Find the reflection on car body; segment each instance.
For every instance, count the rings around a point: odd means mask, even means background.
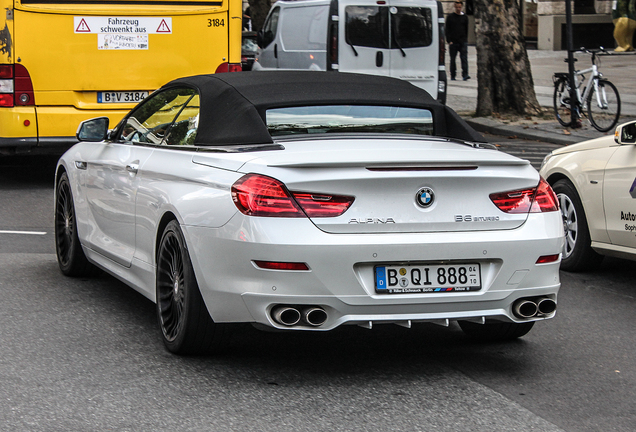
[[[155,302],[164,343],[172,353],[194,353],[219,348],[231,323],[247,323],[290,331],[325,331],[348,323],[368,327],[389,322],[409,327],[415,322],[458,323],[468,335],[488,339],[510,339],[525,335],[536,322],[554,317],[559,286],[558,270],[563,239],[561,218],[553,191],[528,162],[497,151],[450,109],[433,100],[426,92],[402,80],[376,76],[322,72],[267,72],[256,74],[204,75],[173,80],[144,100],[100,142],[83,140],[61,157],[56,173],[56,247],[61,271],[70,276],[91,273],[96,267],[111,273]],[[84,122],[78,132],[101,127],[93,120]],[[125,132],[132,127],[137,132],[131,140]]]
[[[583,271],[596,268],[606,255],[636,260],[636,173],[636,121],[617,126],[615,137],[607,136],[565,147],[549,154],[544,161],[540,172],[552,185],[559,199],[564,221],[565,235],[562,269],[572,271]]]

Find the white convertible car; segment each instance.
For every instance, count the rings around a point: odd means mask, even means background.
[[[417,322],[449,323],[456,320],[467,334],[479,338],[505,340],[525,335],[536,321],[552,318],[556,312],[560,258],[564,234],[555,194],[529,163],[493,149],[452,111],[406,81],[382,77],[328,72],[271,72],[197,76],[174,80],[152,94],[110,131],[105,117],[86,121],[78,128],[78,143],[62,156],[57,167],[55,197],[56,245],[60,270],[71,277],[102,269],[120,279],[155,302],[165,346],[173,353],[207,352],[221,346],[230,323],[245,323],[292,331],[326,331],[347,323],[367,327],[388,322],[408,327]]]
[[[565,147],[552,152],[545,158],[541,171],[542,176],[548,180],[558,197],[564,221],[566,239],[563,250],[561,268],[568,271],[581,271],[593,269],[599,265],[605,255],[636,260],[636,121],[618,126],[614,137],[608,136]]]

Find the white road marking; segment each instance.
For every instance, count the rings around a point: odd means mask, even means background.
[[[45,235],[48,233],[46,232],[26,231],[14,231],[4,230],[0,230],[0,234],[13,234],[32,235]]]

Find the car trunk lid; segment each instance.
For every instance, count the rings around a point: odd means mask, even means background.
[[[354,202],[345,213],[337,217],[313,217],[312,222],[320,229],[330,233],[395,233],[445,232],[514,229],[524,223],[528,213],[516,214],[505,213],[497,208],[488,196],[493,193],[536,187],[539,181],[538,173],[525,161],[497,151],[439,139],[426,140],[400,139],[337,140],[283,141],[286,151],[263,153],[243,166],[240,172],[265,174],[282,181],[291,192],[309,192],[320,196],[320,200],[332,195],[354,196]]]

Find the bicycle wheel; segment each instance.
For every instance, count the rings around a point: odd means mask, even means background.
[[[618,121],[620,113],[620,98],[616,87],[610,82],[606,80],[598,80],[598,94],[595,86],[591,89],[587,99],[587,105],[588,117],[592,126],[596,129],[602,132],[606,132],[613,128]]]
[[[569,87],[566,79],[558,79],[555,83],[553,102],[554,109],[556,118],[561,125],[568,128],[571,124],[570,101]]]

